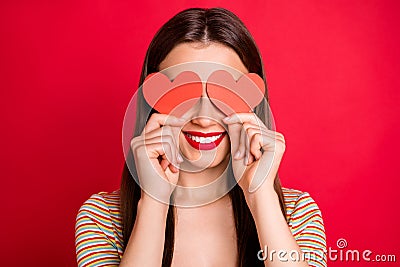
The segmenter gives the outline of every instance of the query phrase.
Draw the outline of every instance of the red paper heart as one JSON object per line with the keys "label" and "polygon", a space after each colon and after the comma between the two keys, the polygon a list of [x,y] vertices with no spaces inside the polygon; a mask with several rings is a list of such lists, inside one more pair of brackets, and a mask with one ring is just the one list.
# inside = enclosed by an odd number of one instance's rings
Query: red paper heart
{"label": "red paper heart", "polygon": [[249,112],[261,102],[264,97],[265,91],[265,84],[262,78],[255,73],[251,73],[243,74],[237,82],[230,73],[224,70],[219,70],[212,73],[207,80],[207,93],[212,102],[222,111],[226,114],[230,115],[235,112],[238,113],[242,113]]}
{"label": "red paper heart", "polygon": [[165,114],[171,114],[179,117],[192,107],[199,99],[202,94],[202,83],[200,78],[194,71],[183,71],[171,82],[167,76],[161,72],[153,73],[147,76],[143,84],[143,94],[148,104],[159,112]]}
{"label": "red paper heart", "polygon": [[[183,71],[171,82],[169,78],[161,72],[153,73],[147,76],[143,84],[143,94],[148,104],[161,113],[166,114],[171,114],[179,117],[188,111],[198,100],[202,94],[202,83],[200,78],[194,71]],[[217,70],[210,75],[207,81],[207,94],[211,101],[223,112],[228,115],[235,113],[249,112],[261,102],[264,96],[265,90],[265,85],[263,79],[255,73],[251,73],[243,74],[237,82],[228,71],[222,70]]]}

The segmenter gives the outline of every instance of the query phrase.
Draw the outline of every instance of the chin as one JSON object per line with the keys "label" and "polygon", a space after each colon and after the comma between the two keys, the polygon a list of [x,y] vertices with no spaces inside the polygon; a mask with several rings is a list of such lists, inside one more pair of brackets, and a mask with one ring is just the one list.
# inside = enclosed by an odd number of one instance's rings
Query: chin
{"label": "chin", "polygon": [[213,168],[220,166],[221,164],[226,165],[229,159],[230,153],[230,142],[228,136],[226,134],[218,145],[218,146],[213,149],[207,149],[203,150],[193,146],[188,143],[185,137],[181,133],[180,144],[180,151],[182,155],[185,160],[181,165],[181,169],[184,171],[201,171],[206,169]]}

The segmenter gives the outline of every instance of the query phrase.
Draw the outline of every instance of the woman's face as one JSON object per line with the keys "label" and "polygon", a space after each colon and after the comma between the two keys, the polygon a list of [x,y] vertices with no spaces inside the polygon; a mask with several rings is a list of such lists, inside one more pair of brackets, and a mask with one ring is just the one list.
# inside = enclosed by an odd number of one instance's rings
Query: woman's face
{"label": "woman's face", "polygon": [[[185,160],[184,164],[194,167],[193,170],[198,170],[215,167],[222,165],[226,166],[229,161],[230,147],[230,142],[222,120],[226,115],[219,110],[210,100],[207,96],[205,88],[205,83],[203,83],[203,91],[200,100],[188,111],[182,116],[188,120],[181,130],[179,137],[179,144],[181,153]],[[202,43],[183,43],[176,46],[159,65],[159,72],[169,68],[166,74],[172,79],[185,69],[185,63],[193,63],[199,61],[207,61],[217,63],[207,70],[200,70],[199,76],[209,73],[218,69],[223,69],[231,72],[232,76],[236,79],[243,73],[248,73],[248,71],[234,50],[224,45],[217,43],[210,43],[206,45]],[[178,64],[183,64],[178,68],[170,68]]]}

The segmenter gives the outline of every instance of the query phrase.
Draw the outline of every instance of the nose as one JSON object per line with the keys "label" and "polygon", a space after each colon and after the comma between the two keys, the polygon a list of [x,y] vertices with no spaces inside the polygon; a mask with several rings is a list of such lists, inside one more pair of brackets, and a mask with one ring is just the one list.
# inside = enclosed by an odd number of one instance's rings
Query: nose
{"label": "nose", "polygon": [[216,121],[222,120],[223,116],[224,117],[220,110],[214,106],[214,105],[210,100],[207,95],[205,87],[203,87],[203,90],[202,95],[198,103],[198,107],[193,115],[192,123],[196,124],[202,127],[209,127],[219,123]]}

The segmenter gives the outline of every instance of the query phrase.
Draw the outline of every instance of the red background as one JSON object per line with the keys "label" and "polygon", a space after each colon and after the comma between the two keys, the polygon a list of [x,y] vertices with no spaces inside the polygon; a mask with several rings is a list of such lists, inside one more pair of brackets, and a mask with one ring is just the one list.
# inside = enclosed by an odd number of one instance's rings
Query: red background
{"label": "red background", "polygon": [[[102,1],[2,1],[0,5],[0,24],[1,130],[1,167],[3,208],[1,253],[3,266],[75,266],[74,232],[75,216],[81,204],[93,193],[118,189],[123,162],[121,138],[122,121],[126,107],[137,86],[144,55],[150,40],[161,25],[183,8],[222,6],[235,12],[248,26],[261,50],[266,69],[272,107],[278,131],[285,135],[287,147],[280,170],[284,186],[308,191],[320,206],[325,222],[328,245],[335,249],[337,239],[346,238],[349,249],[370,250],[377,254],[395,254],[400,262],[400,248],[397,205],[398,165],[397,151],[400,147],[398,120],[400,96],[399,85],[399,5],[397,1],[234,1],[172,1],[162,2]],[[344,262],[335,261],[329,266],[396,266],[388,263]]]}

